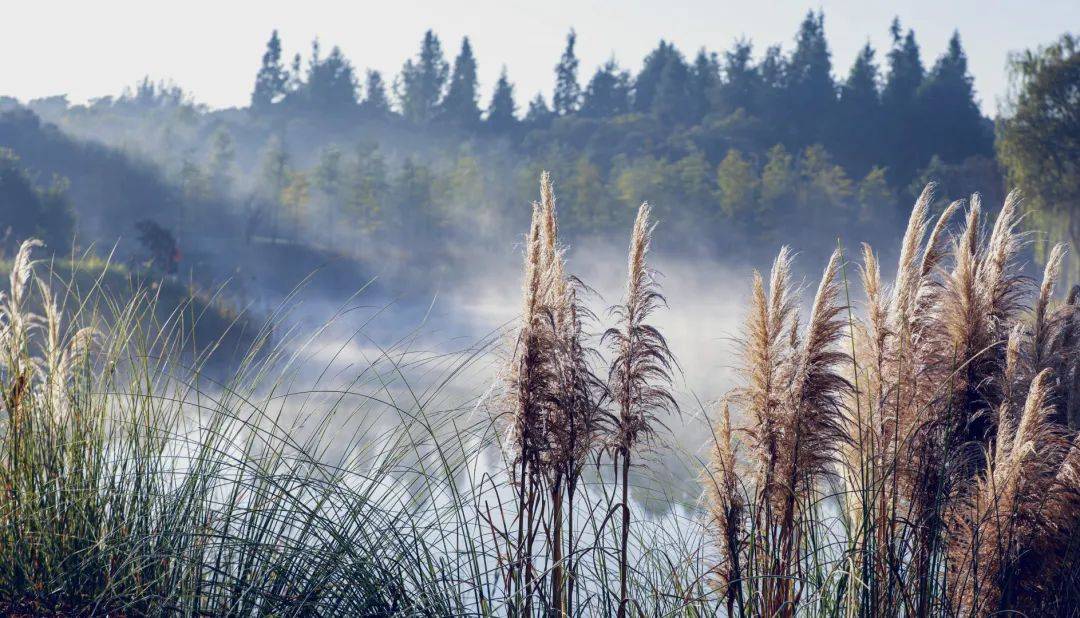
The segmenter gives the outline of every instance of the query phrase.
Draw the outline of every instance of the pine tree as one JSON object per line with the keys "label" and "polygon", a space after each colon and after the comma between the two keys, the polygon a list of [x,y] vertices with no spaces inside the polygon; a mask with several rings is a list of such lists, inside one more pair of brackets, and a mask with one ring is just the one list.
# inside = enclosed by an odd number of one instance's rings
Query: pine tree
{"label": "pine tree", "polygon": [[669,124],[684,124],[690,120],[690,71],[681,54],[673,48],[662,71],[652,106],[652,113],[663,122]]}
{"label": "pine tree", "polygon": [[881,162],[887,167],[892,182],[896,185],[906,185],[918,168],[925,164],[921,153],[924,149],[916,141],[925,135],[919,126],[921,120],[916,98],[925,76],[925,71],[913,30],[909,29],[904,33],[898,19],[894,19],[890,27],[892,47],[887,57],[889,70],[881,95],[883,124],[884,158]]}
{"label": "pine tree", "polygon": [[548,126],[555,114],[548,108],[542,94],[539,93],[530,101],[524,122],[532,128],[544,128]]}
{"label": "pine tree", "polygon": [[756,69],[758,83],[754,98],[755,107],[758,111],[756,115],[764,121],[764,126],[767,130],[765,143],[776,143],[785,137],[786,125],[789,121],[787,92],[789,64],[778,44],[768,47],[764,57]]}
{"label": "pine tree", "polygon": [[478,105],[477,64],[468,37],[464,37],[461,49],[455,61],[447,93],[441,105],[441,111],[443,119],[450,123],[467,128],[475,127],[479,122],[480,112]]}
{"label": "pine tree", "polygon": [[265,111],[272,105],[278,102],[285,96],[288,77],[288,74],[281,62],[281,45],[277,30],[275,28],[267,44],[267,48],[262,58],[262,63],[257,75],[251,101],[251,108],[258,111]]}
{"label": "pine tree", "polygon": [[757,69],[761,82],[762,88],[767,91],[780,92],[786,82],[789,71],[789,64],[785,58],[779,45],[774,45],[767,48],[765,55]]}
{"label": "pine tree", "polygon": [[831,73],[831,58],[824,32],[824,13],[810,11],[802,22],[796,40],[796,46],[787,65],[787,97],[792,103],[789,118],[792,136],[797,144],[825,142],[829,121],[835,114],[836,88]]}
{"label": "pine tree", "polygon": [[438,37],[429,29],[424,36],[419,54],[415,61],[411,60],[406,61],[395,89],[400,102],[402,112],[405,118],[415,123],[422,124],[429,122],[436,116],[449,73],[449,68],[445,60]]}
{"label": "pine tree", "polygon": [[620,70],[615,60],[611,59],[599,68],[591,79],[586,89],[580,111],[580,116],[594,118],[606,118],[626,113],[629,109],[629,74],[625,71]]}
{"label": "pine tree", "polygon": [[878,68],[874,60],[875,50],[867,43],[857,56],[845,81],[841,87],[837,118],[835,153],[842,163],[853,175],[863,175],[883,155],[882,146],[878,131],[882,121],[880,96],[878,82]]}
{"label": "pine tree", "polygon": [[313,42],[313,52],[309,64],[306,81],[303,88],[304,102],[311,110],[320,113],[339,114],[354,110],[357,104],[356,92],[357,84],[353,67],[337,46],[333,47],[330,54],[324,59],[320,58],[318,40]]}
{"label": "pine tree", "polygon": [[924,150],[921,154],[925,160],[936,153],[947,163],[957,163],[972,155],[992,156],[993,136],[990,122],[983,117],[976,102],[972,78],[968,71],[967,58],[960,41],[959,34],[955,31],[950,39],[947,51],[937,61],[927,76],[918,92],[918,104],[924,130]]}
{"label": "pine tree", "polygon": [[579,62],[575,54],[576,32],[571,29],[567,36],[565,49],[555,69],[556,77],[556,84],[553,96],[553,112],[558,115],[565,115],[574,113],[579,107],[581,96],[581,89],[577,79],[577,74]]}
{"label": "pine tree", "polygon": [[875,62],[875,50],[867,43],[860,51],[854,62],[847,78],[840,89],[840,100],[847,112],[852,112],[862,109],[872,109],[880,105],[880,97],[878,87],[878,68]]}
{"label": "pine tree", "polygon": [[390,103],[387,95],[385,83],[380,72],[373,70],[368,70],[366,76],[366,81],[364,89],[365,93],[365,97],[360,106],[362,112],[367,115],[373,118],[382,118],[390,115]]}
{"label": "pine tree", "polygon": [[304,86],[301,67],[302,63],[301,53],[297,52],[292,59],[290,70],[286,72],[285,79],[285,92],[287,100],[300,91]]}
{"label": "pine tree", "polygon": [[646,56],[641,70],[635,78],[633,93],[633,110],[640,113],[646,114],[654,112],[653,104],[660,86],[662,75],[672,57],[678,53],[673,46],[662,39],[656,48]]}
{"label": "pine tree", "polygon": [[715,52],[707,52],[703,47],[696,56],[691,72],[689,87],[689,116],[692,122],[698,122],[712,109],[712,99],[720,82],[720,66],[718,58]]}
{"label": "pine tree", "polygon": [[910,29],[903,33],[899,20],[895,18],[890,27],[893,46],[887,56],[889,69],[887,79],[882,94],[882,100],[888,111],[898,110],[911,104],[924,78],[925,70],[921,60],[919,47],[916,41],[914,32]]}
{"label": "pine tree", "polygon": [[746,40],[737,40],[730,50],[724,52],[724,79],[719,86],[717,92],[717,103],[719,111],[729,115],[739,109],[760,114],[759,97],[762,85],[761,75],[752,64],[752,44]]}
{"label": "pine tree", "polygon": [[487,111],[486,120],[487,126],[497,133],[506,133],[515,129],[518,123],[516,115],[516,104],[514,100],[513,85],[508,81],[507,68],[503,66],[496,84],[490,104]]}

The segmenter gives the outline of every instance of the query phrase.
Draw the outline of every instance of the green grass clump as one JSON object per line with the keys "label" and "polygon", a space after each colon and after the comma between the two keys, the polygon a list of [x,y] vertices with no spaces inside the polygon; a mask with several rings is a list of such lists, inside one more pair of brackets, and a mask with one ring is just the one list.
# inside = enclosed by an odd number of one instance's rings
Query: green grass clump
{"label": "green grass clump", "polygon": [[[416,358],[406,350],[384,349],[346,383],[329,385],[321,376],[301,390],[299,368],[312,342],[277,333],[271,344],[272,319],[255,336],[250,351],[223,380],[205,369],[208,352],[193,356],[183,313],[160,311],[155,290],[144,288],[116,295],[101,285],[77,286],[68,279],[52,291],[61,274],[33,261],[29,243],[12,263],[10,288],[0,309],[0,386],[4,395],[0,426],[0,612],[9,614],[121,615],[504,615],[516,602],[503,574],[505,540],[491,523],[515,516],[510,482],[498,461],[495,425],[481,400],[449,393],[447,385],[486,353],[486,345],[435,357]],[[705,593],[700,581],[671,596],[671,576],[693,580],[702,566],[697,550],[674,535],[695,536],[684,521],[681,527],[660,526],[630,551],[641,553],[629,585],[643,606],[664,614]],[[580,527],[575,559],[579,613],[603,612],[616,606],[617,561],[607,553],[612,531],[589,520]],[[612,508],[599,485],[582,481],[579,518]]]}

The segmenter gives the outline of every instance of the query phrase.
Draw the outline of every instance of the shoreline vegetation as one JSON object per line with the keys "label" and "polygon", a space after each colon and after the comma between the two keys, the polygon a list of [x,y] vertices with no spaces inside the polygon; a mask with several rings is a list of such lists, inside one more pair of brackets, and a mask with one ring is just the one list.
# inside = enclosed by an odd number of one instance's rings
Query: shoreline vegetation
{"label": "shoreline vegetation", "polygon": [[647,515],[634,498],[633,473],[648,473],[650,455],[684,418],[671,381],[682,370],[652,318],[668,308],[648,259],[654,224],[650,207],[642,203],[631,231],[624,297],[606,313],[588,311],[589,287],[567,270],[551,176],[544,172],[525,242],[521,318],[502,349],[503,370],[486,394],[450,395],[448,385],[487,351],[487,343],[439,358],[403,361],[398,350],[386,347],[339,385],[324,375],[302,384],[294,371],[304,334],[274,336],[269,321],[251,336],[250,350],[222,380],[204,373],[210,352],[181,358],[190,341],[185,320],[158,311],[148,289],[118,299],[99,286],[64,286],[35,259],[36,240],[20,245],[0,307],[0,613],[17,615],[101,615],[838,616],[1070,615],[1080,596],[1080,314],[1080,288],[1057,294],[1065,250],[1048,250],[1041,282],[1025,277],[1018,259],[1029,238],[1020,231],[1020,197],[1011,193],[993,221],[986,217],[978,194],[933,216],[933,185],[926,186],[911,211],[891,285],[869,244],[856,259],[838,245],[806,306],[792,275],[792,251],[782,248],[767,276],[755,271],[735,356],[740,385],[703,412],[713,431],[702,439],[705,456],[685,455],[700,472],[701,501],[663,516]]}

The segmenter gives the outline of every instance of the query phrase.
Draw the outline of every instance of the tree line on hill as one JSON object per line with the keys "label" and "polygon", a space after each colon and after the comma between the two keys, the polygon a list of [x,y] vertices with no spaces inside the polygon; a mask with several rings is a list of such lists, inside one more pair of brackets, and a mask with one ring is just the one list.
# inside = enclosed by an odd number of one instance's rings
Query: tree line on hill
{"label": "tree line on hill", "polygon": [[[774,44],[758,54],[750,41],[740,39],[722,53],[705,49],[689,54],[662,40],[634,72],[611,59],[585,76],[576,52],[577,35],[571,30],[554,71],[554,89],[521,105],[505,68],[488,96],[482,97],[477,77],[477,54],[466,37],[451,62],[437,33],[425,32],[419,50],[394,77],[359,69],[335,46],[327,53],[316,40],[307,59],[298,54],[287,60],[277,31],[269,38],[247,108],[209,111],[176,86],[145,80],[126,94],[72,107],[63,98],[31,101],[29,107],[66,133],[114,144],[156,163],[176,188],[155,218],[188,246],[195,239],[229,233],[238,238],[314,243],[334,251],[393,250],[410,255],[483,232],[519,228],[529,212],[519,196],[531,194],[540,169],[552,171],[567,233],[604,233],[628,224],[638,203],[647,199],[672,233],[706,235],[729,253],[752,252],[784,236],[810,251],[841,237],[873,240],[896,232],[914,194],[928,181],[938,181],[943,200],[981,190],[992,205],[1004,196],[1002,138],[995,153],[995,123],[981,114],[959,33],[932,62],[925,60],[914,31],[893,20],[889,49],[863,48],[845,75],[833,65],[822,12],[809,12],[801,22],[789,50]],[[200,213],[227,210],[230,224],[207,226]],[[998,119],[999,139],[1006,119]]]}
{"label": "tree line on hill", "polygon": [[555,88],[548,98],[538,93],[521,113],[505,66],[484,109],[477,79],[477,57],[467,36],[452,63],[448,62],[438,35],[426,31],[416,57],[408,59],[390,86],[378,71],[367,70],[364,79],[337,46],[324,56],[317,40],[305,64],[298,53],[286,67],[278,32],[271,34],[252,92],[251,109],[258,113],[310,113],[363,116],[420,125],[452,127],[467,132],[510,136],[536,150],[564,136],[555,124],[584,120],[636,125],[646,121],[653,143],[687,139],[719,161],[727,154],[710,152],[709,142],[730,140],[739,133],[745,150],[761,155],[778,143],[793,151],[821,144],[851,176],[861,177],[879,165],[894,184],[904,185],[936,155],[948,163],[958,163],[972,155],[992,155],[993,124],[981,114],[959,33],[954,32],[945,51],[928,67],[924,62],[915,33],[895,19],[890,27],[892,44],[879,63],[877,50],[866,44],[844,77],[836,80],[822,12],[810,12],[800,24],[792,51],[784,53],[779,45],[770,46],[756,61],[752,42],[741,39],[723,54],[701,48],[692,58],[662,39],[635,74],[609,59],[586,80],[581,79],[574,31],[567,35],[565,50],[555,67]]}
{"label": "tree line on hill", "polygon": [[[779,229],[850,231],[861,223],[893,224],[919,182],[950,177],[959,192],[976,181],[989,181],[983,191],[999,192],[1001,183],[993,160],[994,124],[981,113],[959,33],[954,33],[945,51],[927,66],[913,30],[892,21],[890,48],[881,53],[866,44],[845,76],[837,79],[825,31],[824,13],[811,11],[803,18],[788,53],[777,44],[756,55],[751,41],[739,40],[723,53],[702,49],[690,56],[662,39],[633,73],[611,58],[585,79],[576,52],[577,34],[571,30],[554,69],[554,90],[548,95],[539,93],[521,110],[505,66],[487,101],[482,101],[477,76],[477,56],[467,36],[450,63],[437,33],[425,32],[418,51],[391,80],[370,69],[362,74],[336,46],[325,55],[316,40],[306,62],[298,53],[287,66],[277,31],[270,36],[252,92],[250,112],[260,118],[330,117],[369,126],[373,124],[463,136],[475,143],[506,142],[521,160],[515,178],[544,167],[555,172],[573,229],[598,232],[627,222],[635,204],[646,198],[658,204],[658,215],[690,228],[735,222],[740,238],[765,239]],[[448,148],[428,162],[437,171],[452,174],[462,156],[460,147]]]}

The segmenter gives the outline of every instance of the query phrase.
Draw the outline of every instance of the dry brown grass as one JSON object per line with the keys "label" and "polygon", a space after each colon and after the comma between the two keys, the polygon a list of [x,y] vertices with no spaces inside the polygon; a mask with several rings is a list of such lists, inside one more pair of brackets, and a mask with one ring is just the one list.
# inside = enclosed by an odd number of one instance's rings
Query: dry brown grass
{"label": "dry brown grass", "polygon": [[[843,584],[836,587],[835,606],[846,615],[985,615],[1007,609],[1035,615],[1063,611],[1075,594],[1076,535],[1080,518],[1075,425],[1080,352],[1076,330],[1076,291],[1055,307],[1052,297],[1064,254],[1060,247],[1051,252],[1038,289],[1021,272],[1020,198],[1012,193],[989,228],[977,195],[968,202],[962,225],[952,233],[962,203],[949,204],[931,228],[932,187],[927,187],[913,207],[891,291],[885,291],[877,258],[869,245],[863,248],[861,278],[866,303],[858,321],[839,303],[841,255],[831,256],[805,327],[799,329],[788,249],[782,249],[773,267],[768,292],[760,275],[755,272],[742,349],[743,385],[724,401],[706,492],[721,560],[715,569],[730,612],[789,616],[801,607],[801,592],[819,567],[823,550],[815,528],[821,520],[814,507],[839,476],[842,490],[836,493],[844,529]],[[727,402],[742,416],[747,456],[737,472]]]}

